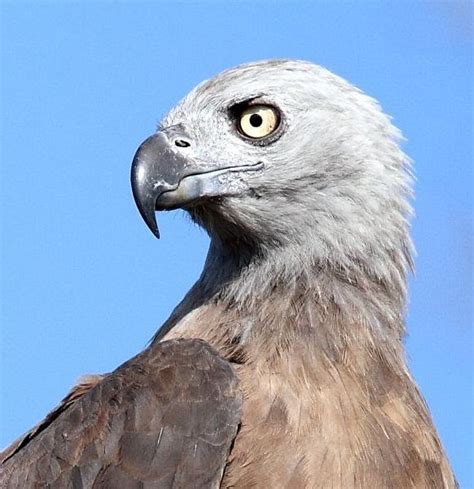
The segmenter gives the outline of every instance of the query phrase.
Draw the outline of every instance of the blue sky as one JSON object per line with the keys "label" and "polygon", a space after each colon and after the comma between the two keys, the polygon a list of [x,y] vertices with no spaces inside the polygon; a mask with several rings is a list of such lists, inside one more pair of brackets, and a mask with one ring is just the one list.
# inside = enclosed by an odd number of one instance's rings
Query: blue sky
{"label": "blue sky", "polygon": [[129,184],[129,166],[138,144],[152,133],[161,116],[198,82],[230,66],[257,59],[281,57],[302,58],[324,65],[378,99],[408,140],[403,147],[414,160],[417,177],[413,233],[418,252],[416,277],[411,278],[407,344],[409,365],[426,398],[462,488],[473,488],[472,459],[473,364],[472,317],[473,176],[472,169],[472,4],[412,2],[385,3],[291,2],[148,2],[22,3],[2,2],[1,117],[2,152],[1,371],[1,446],[35,424],[52,408],[81,374],[110,371],[142,348],[198,276],[209,244],[206,236],[179,211],[158,216],[163,239],[155,240],[140,218],[132,200]]}

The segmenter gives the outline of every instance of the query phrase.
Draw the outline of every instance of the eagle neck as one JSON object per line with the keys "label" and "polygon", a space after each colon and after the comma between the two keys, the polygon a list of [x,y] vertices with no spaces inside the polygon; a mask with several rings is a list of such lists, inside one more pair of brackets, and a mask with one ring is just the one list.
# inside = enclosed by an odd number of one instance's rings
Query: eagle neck
{"label": "eagle neck", "polygon": [[167,337],[170,330],[174,329],[173,337],[183,335],[203,338],[225,353],[248,351],[247,344],[260,345],[260,351],[267,351],[269,357],[283,350],[290,350],[305,343],[310,344],[310,351],[323,350],[336,358],[350,344],[362,345],[392,343],[400,344],[404,333],[403,313],[405,296],[404,281],[404,269],[400,265],[397,280],[372,275],[369,268],[356,263],[351,267],[337,263],[324,262],[304,250],[291,249],[225,248],[212,241],[204,269],[200,278],[157,335],[156,339]]}

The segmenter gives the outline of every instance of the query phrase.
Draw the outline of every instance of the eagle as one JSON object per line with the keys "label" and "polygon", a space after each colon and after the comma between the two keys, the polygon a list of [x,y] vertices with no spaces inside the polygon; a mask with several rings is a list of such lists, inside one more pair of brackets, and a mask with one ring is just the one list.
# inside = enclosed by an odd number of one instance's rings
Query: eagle
{"label": "eagle", "polygon": [[401,135],[374,99],[324,68],[303,60],[268,60],[237,66],[199,84],[163,119],[155,133],[141,144],[132,162],[131,179],[134,198],[143,219],[158,238],[156,211],[185,210],[210,236],[210,245],[202,274],[144,350],[109,374],[87,377],[44,420],[1,454],[0,483],[1,488],[93,488],[142,489],[161,488],[366,489],[454,488],[457,484],[424,400],[407,368],[404,347],[407,276],[413,267],[410,222],[413,179],[410,160],[400,148]]}

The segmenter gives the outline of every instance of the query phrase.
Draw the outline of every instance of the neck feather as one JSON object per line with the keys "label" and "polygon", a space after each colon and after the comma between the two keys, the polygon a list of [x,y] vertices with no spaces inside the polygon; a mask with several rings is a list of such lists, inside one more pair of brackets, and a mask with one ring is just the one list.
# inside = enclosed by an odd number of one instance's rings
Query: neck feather
{"label": "neck feather", "polygon": [[348,344],[399,344],[404,332],[405,279],[407,262],[403,256],[388,252],[379,258],[375,255],[369,266],[361,261],[325,261],[304,247],[264,249],[234,246],[223,247],[219,242],[212,241],[202,275],[155,337],[154,342],[169,336],[169,332],[174,329],[173,335],[197,336],[209,341],[220,350],[232,354],[243,351],[249,343],[259,344],[260,351],[266,351],[269,356],[302,343],[312,343],[311,348],[321,349],[331,356],[342,355]]}

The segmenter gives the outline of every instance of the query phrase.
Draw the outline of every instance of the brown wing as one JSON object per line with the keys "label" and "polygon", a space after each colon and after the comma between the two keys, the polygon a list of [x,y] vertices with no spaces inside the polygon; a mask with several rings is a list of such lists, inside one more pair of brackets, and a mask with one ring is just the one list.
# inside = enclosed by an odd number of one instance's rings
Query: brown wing
{"label": "brown wing", "polygon": [[229,451],[238,429],[242,401],[237,378],[231,366],[203,341],[178,339],[154,345],[118,368],[80,398],[65,408],[14,449],[0,467],[0,487],[29,489],[38,487],[63,488],[205,488],[219,487]]}

